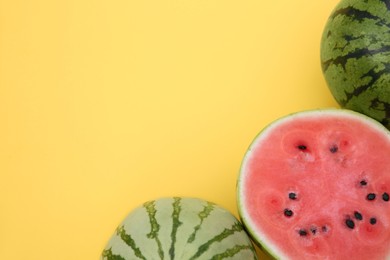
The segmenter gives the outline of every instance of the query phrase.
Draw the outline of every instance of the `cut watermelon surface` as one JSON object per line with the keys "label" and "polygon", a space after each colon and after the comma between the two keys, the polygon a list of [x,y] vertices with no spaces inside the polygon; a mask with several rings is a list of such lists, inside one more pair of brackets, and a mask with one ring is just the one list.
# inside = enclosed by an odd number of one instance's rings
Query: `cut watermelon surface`
{"label": "cut watermelon surface", "polygon": [[237,184],[239,214],[246,228],[256,243],[272,256],[279,259],[390,259],[390,251],[390,135],[387,129],[372,119],[352,111],[341,109],[327,109],[300,112],[280,119],[269,125],[255,138],[244,157]]}

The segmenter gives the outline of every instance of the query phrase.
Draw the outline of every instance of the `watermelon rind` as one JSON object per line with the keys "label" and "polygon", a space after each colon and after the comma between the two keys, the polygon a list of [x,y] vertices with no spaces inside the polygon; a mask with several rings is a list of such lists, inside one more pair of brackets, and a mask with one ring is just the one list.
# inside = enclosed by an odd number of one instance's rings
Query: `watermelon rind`
{"label": "watermelon rind", "polygon": [[101,260],[137,260],[141,259],[148,260],[171,259],[181,260],[210,259],[214,260],[227,259],[234,259],[238,260],[245,259],[258,259],[253,245],[241,222],[231,213],[217,204],[199,198],[181,197],[165,197],[149,201],[132,210],[118,226],[115,232],[106,245],[101,255]]}
{"label": "watermelon rind", "polygon": [[246,197],[246,193],[244,184],[247,168],[246,162],[252,154],[252,150],[263,140],[266,139],[268,134],[272,132],[274,128],[289,121],[293,121],[300,118],[313,117],[311,118],[322,119],[320,117],[334,115],[340,119],[347,118],[354,118],[363,121],[371,127],[377,130],[385,136],[387,136],[390,140],[390,131],[375,119],[355,111],[349,109],[339,108],[324,108],[322,109],[316,109],[300,111],[288,114],[275,120],[263,128],[254,138],[246,151],[240,166],[239,172],[236,185],[237,191],[237,204],[239,217],[244,226],[245,229],[256,245],[266,254],[272,258],[277,259],[288,259],[287,253],[281,251],[278,246],[269,239],[266,234],[262,233],[261,229],[257,227],[249,214],[248,214],[246,206],[244,202]]}
{"label": "watermelon rind", "polygon": [[333,96],[341,107],[353,110],[367,115],[377,120],[390,129],[390,35],[389,31],[390,23],[390,2],[378,0],[341,0],[331,13],[325,25],[321,40],[320,49],[321,65],[324,77]]}

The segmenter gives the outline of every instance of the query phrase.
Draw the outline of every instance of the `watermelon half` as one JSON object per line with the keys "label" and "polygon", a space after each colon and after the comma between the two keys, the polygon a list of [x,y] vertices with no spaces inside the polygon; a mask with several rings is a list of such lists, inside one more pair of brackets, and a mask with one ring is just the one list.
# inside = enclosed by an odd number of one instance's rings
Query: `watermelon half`
{"label": "watermelon half", "polygon": [[280,259],[390,259],[390,203],[389,199],[390,189],[390,132],[382,125],[376,121],[359,113],[342,109],[325,109],[299,112],[282,118],[269,125],[256,137],[246,153],[242,163],[237,184],[238,207],[240,216],[246,228],[256,243],[273,257]]}
{"label": "watermelon half", "polygon": [[168,197],[149,201],[131,211],[118,227],[108,242],[101,256],[100,260],[160,260],[164,259],[177,260],[220,260],[224,259],[239,260],[256,260],[257,256],[252,242],[243,228],[242,223],[227,210],[211,202],[196,198]]}

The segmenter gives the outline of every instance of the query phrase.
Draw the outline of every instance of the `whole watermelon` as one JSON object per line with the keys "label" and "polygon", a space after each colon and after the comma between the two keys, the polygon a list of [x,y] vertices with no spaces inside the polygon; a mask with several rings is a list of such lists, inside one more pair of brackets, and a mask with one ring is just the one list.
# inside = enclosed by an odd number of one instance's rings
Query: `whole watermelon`
{"label": "whole watermelon", "polygon": [[254,248],[241,223],[230,212],[211,202],[196,198],[168,197],[146,202],[131,212],[117,228],[115,232],[108,242],[101,256],[101,260],[158,260],[162,259],[179,260],[216,260],[225,259],[248,260],[257,258]]}
{"label": "whole watermelon", "polygon": [[325,78],[333,96],[341,106],[367,115],[377,120],[390,129],[390,0],[341,0],[331,14],[324,28],[321,43],[321,64]]}

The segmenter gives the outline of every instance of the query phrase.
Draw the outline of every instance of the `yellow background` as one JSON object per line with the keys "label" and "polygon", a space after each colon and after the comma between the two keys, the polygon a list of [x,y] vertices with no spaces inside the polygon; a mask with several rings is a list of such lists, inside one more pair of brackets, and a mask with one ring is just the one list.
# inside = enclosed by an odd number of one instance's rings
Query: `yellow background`
{"label": "yellow background", "polygon": [[50,0],[0,0],[0,259],[97,259],[115,228],[131,209],[145,201],[164,196],[193,196],[216,202],[237,215],[235,191],[236,179],[242,157],[253,138],[268,123],[291,112],[322,107],[338,107],[328,91],[320,69],[319,47],[322,30],[328,16],[338,1],[334,0],[261,1],[199,0],[168,0],[162,1],[138,0],[95,1],[79,0],[56,1]]}

